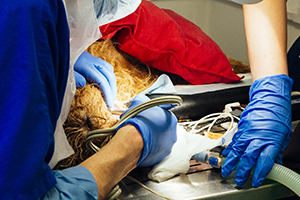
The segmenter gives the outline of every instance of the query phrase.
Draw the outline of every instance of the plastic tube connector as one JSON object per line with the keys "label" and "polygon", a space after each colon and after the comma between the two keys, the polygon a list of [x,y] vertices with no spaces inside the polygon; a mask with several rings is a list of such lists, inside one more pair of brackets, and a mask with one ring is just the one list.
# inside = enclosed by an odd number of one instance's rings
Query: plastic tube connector
{"label": "plastic tube connector", "polygon": [[221,158],[220,157],[210,156],[208,160],[208,164],[212,165],[213,167],[217,167],[218,168],[222,166],[220,166]]}
{"label": "plastic tube connector", "polygon": [[209,164],[214,167],[219,168],[221,165],[221,161],[220,154],[218,153],[216,153],[208,151],[205,151],[201,152],[197,154],[195,154],[192,158],[197,161],[200,162]]}
{"label": "plastic tube connector", "polygon": [[197,161],[199,162],[206,163],[208,162],[208,157],[209,153],[208,151],[204,151],[199,153],[198,153],[193,156],[192,158]]}

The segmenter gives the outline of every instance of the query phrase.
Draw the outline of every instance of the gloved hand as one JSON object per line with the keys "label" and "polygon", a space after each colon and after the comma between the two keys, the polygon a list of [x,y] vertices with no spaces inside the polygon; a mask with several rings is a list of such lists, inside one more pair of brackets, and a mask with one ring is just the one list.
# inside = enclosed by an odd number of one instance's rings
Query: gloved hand
{"label": "gloved hand", "polygon": [[227,177],[234,169],[240,159],[235,177],[235,181],[238,186],[242,186],[247,180],[253,167],[255,167],[252,184],[253,187],[259,187],[274,165],[274,162],[282,164],[282,153],[289,142],[289,139],[292,132],[291,113],[291,95],[293,80],[286,75],[282,74],[263,78],[256,80],[252,85],[249,92],[250,98],[250,103],[243,112],[239,123],[238,130],[229,146],[222,152],[223,156],[227,157],[222,168],[222,176]]}
{"label": "gloved hand", "polygon": [[[144,142],[144,146],[142,154],[138,162],[137,166],[145,167],[152,166],[158,163],[163,160],[166,156],[170,154],[173,146],[177,139],[176,128],[177,130],[177,118],[172,112],[160,107],[156,106],[148,109],[138,114],[134,117],[126,121],[118,127],[118,129],[128,124],[131,124],[135,126],[141,134]],[[149,100],[149,98],[144,95],[137,95],[134,99],[128,110],[124,114],[133,108],[140,104]]]}
{"label": "gloved hand", "polygon": [[84,87],[87,79],[90,83],[95,83],[100,86],[101,93],[108,107],[112,108],[114,106],[114,102],[116,98],[117,89],[116,82],[116,77],[114,73],[114,69],[112,65],[105,61],[100,58],[94,56],[85,51],[79,57],[74,65],[74,72],[76,83],[76,87],[79,88]]}

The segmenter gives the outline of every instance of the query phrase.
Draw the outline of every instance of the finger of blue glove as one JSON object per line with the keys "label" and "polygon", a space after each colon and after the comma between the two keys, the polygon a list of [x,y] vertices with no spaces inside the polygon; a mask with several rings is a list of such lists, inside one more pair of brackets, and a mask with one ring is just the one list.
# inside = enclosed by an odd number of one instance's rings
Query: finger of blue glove
{"label": "finger of blue glove", "polygon": [[264,148],[260,154],[259,158],[258,158],[254,173],[253,178],[252,186],[255,188],[259,187],[272,169],[273,165],[274,165],[274,161],[280,150],[281,146],[277,144],[278,145],[269,145]]}
{"label": "finger of blue glove", "polygon": [[76,88],[81,88],[85,86],[86,84],[86,80],[81,74],[76,71],[74,71],[74,75],[76,84]]}
{"label": "finger of blue glove", "polygon": [[100,86],[100,89],[104,98],[105,102],[106,102],[108,107],[112,107],[114,106],[114,102],[116,98],[117,87],[116,86],[116,79],[115,75],[113,71],[113,66],[108,63],[100,58],[93,56],[87,52],[83,52],[79,57],[76,62],[74,66],[74,70],[83,76],[88,81],[91,83],[95,83]]}
{"label": "finger of blue glove", "polygon": [[169,110],[179,105],[176,104],[165,104],[157,106],[166,110]]}
{"label": "finger of blue glove", "polygon": [[113,106],[114,108],[114,102],[116,98],[116,78],[114,74],[113,73],[107,74],[104,73],[108,71],[104,69],[103,69],[101,74],[98,70],[86,77],[89,82],[98,84],[100,86],[100,90],[108,107],[112,108]]}
{"label": "finger of blue glove", "polygon": [[[236,167],[235,160],[232,165],[228,163],[232,162],[229,157],[233,156],[237,156],[237,155],[236,153],[230,153],[233,149],[233,147],[235,144],[238,138],[240,137],[241,133],[240,131],[237,131],[234,135],[232,139],[232,141],[222,152],[222,156],[226,157],[227,163],[226,160],[222,168],[222,175],[223,177],[227,177],[233,170]],[[241,155],[238,156],[239,158]],[[225,164],[225,169],[224,167]]]}
{"label": "finger of blue glove", "polygon": [[238,162],[242,155],[244,151],[245,146],[243,144],[239,146],[236,146],[235,144],[228,150],[230,150],[229,152],[225,152],[227,155],[227,157],[222,167],[221,172],[222,176],[225,177],[229,176],[236,167],[238,163]]}
{"label": "finger of blue glove", "polygon": [[232,139],[232,142],[222,151],[222,155],[225,157],[227,157],[231,150],[232,150],[233,146],[238,138],[240,137],[242,133],[240,132],[242,131],[237,131],[234,135]]}
{"label": "finger of blue glove", "polygon": [[105,76],[108,81],[111,88],[113,94],[116,94],[117,92],[116,77],[114,73],[114,69],[112,65],[105,61],[101,59],[99,61],[100,65],[94,64],[95,68],[101,73]]}
{"label": "finger of blue glove", "polygon": [[232,145],[235,143],[231,142],[222,152],[222,156],[225,157],[227,157],[231,150],[232,150]]}
{"label": "finger of blue glove", "polygon": [[290,141],[290,136],[288,135],[286,135],[286,137],[282,145],[282,147],[277,155],[276,160],[275,158],[275,163],[283,165],[282,164],[282,156],[283,152],[288,145]]}
{"label": "finger of blue glove", "polygon": [[264,142],[263,142],[260,140],[252,140],[247,147],[247,148],[244,152],[240,160],[237,170],[235,178],[235,183],[236,181],[237,186],[242,186],[245,184],[249,177],[252,170],[252,169],[256,164],[257,159],[260,155],[262,148],[264,148]]}

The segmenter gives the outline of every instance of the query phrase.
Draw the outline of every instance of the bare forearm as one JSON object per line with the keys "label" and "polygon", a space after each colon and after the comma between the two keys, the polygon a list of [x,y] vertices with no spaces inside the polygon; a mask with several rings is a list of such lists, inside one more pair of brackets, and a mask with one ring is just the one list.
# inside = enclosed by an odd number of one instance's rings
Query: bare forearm
{"label": "bare forearm", "polygon": [[96,180],[98,187],[99,195],[99,199],[103,199],[113,187],[135,167],[141,155],[143,148],[144,143],[141,135],[135,127],[131,125],[127,125],[119,130],[109,143],[105,146],[98,152],[88,159],[81,164],[83,166],[87,168],[93,175]]}
{"label": "bare forearm", "polygon": [[288,74],[287,66],[286,53],[287,34],[286,9],[286,0],[265,0],[262,2],[257,4],[251,5],[243,5],[244,13],[246,35],[248,47],[248,53],[251,70],[253,81],[260,78],[273,75],[280,74]]}

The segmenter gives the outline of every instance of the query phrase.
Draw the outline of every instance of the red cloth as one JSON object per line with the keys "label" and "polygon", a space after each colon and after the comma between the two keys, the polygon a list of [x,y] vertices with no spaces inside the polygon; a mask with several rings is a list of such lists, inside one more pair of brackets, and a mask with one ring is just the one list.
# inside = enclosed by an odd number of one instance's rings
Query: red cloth
{"label": "red cloth", "polygon": [[193,84],[201,84],[217,82],[221,82],[226,83],[238,81],[242,79],[233,72],[230,64],[227,58],[218,45],[197,26],[181,16],[170,10],[161,9],[149,1],[143,1],[134,13],[124,18],[100,27],[103,39],[115,37],[119,48],[123,51],[138,59],[143,63],[151,67],[164,71],[173,73],[179,75],[187,81]]}

